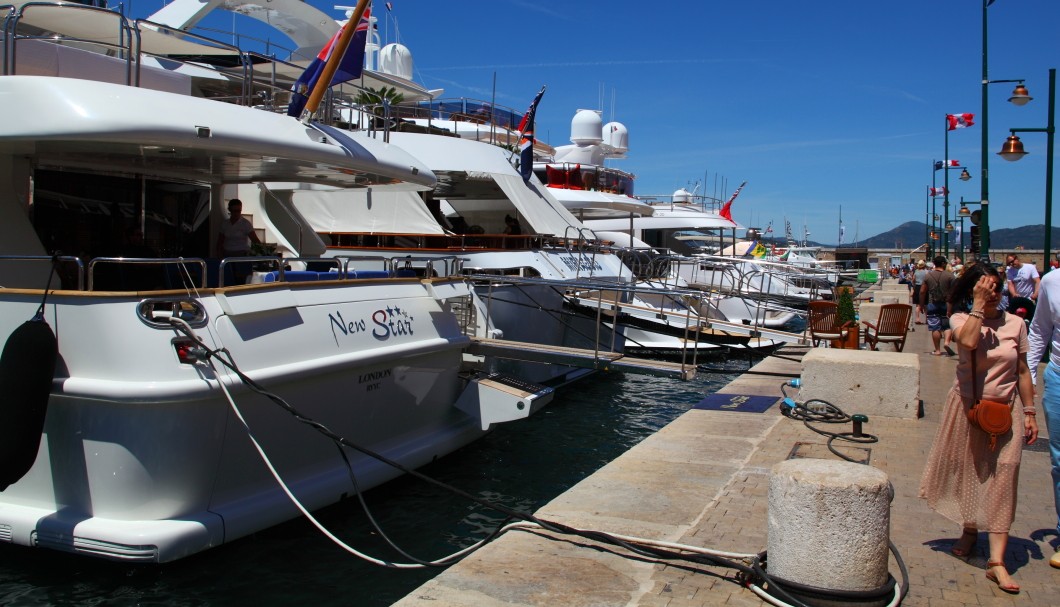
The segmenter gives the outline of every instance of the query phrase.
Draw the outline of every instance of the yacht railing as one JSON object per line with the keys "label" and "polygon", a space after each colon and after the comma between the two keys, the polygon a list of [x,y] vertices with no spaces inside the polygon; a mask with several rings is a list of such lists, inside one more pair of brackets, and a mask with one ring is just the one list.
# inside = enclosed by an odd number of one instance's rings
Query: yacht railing
{"label": "yacht railing", "polygon": [[10,55],[10,48],[11,38],[9,32],[9,28],[16,12],[16,7],[12,5],[0,4],[0,17],[3,17],[0,21],[0,74],[7,75],[9,72],[8,59]]}
{"label": "yacht railing", "polygon": [[79,257],[73,256],[58,256],[10,255],[0,255],[0,262],[23,262],[27,261],[36,262],[50,262],[54,261],[64,263],[70,263],[76,265],[76,290],[83,290],[85,281],[85,267],[83,262]]}
{"label": "yacht railing", "polygon": [[634,193],[635,175],[610,167],[598,166],[567,162],[540,162],[535,164],[535,173],[546,186],[557,189],[586,190],[620,194],[632,197]]}
{"label": "yacht railing", "polygon": [[[568,254],[579,258],[576,264],[575,278],[581,278],[583,267],[588,269],[591,275],[593,270],[596,266],[596,255],[601,252],[602,248],[592,244],[596,242],[595,235],[589,228],[569,225],[564,229],[563,243]],[[572,232],[575,237],[571,236]]]}
{"label": "yacht railing", "polygon": [[[18,50],[21,44],[31,41],[62,46],[72,53],[87,52],[104,55],[121,62],[121,82],[131,86],[143,86],[144,59],[151,56],[161,62],[189,65],[212,71],[214,75],[200,90],[211,99],[252,106],[271,111],[285,111],[291,81],[304,70],[302,66],[269,55],[243,50],[237,45],[144,19],[131,20],[115,10],[102,6],[61,2],[31,2],[20,6],[0,5],[3,27],[0,35],[5,42],[0,49],[3,75],[11,75],[19,73]],[[271,70],[265,75],[255,72],[255,64],[264,64]],[[187,55],[198,60],[188,59],[180,54],[180,44],[188,45]]]}
{"label": "yacht railing", "polygon": [[[797,286],[792,279],[806,279],[806,274],[795,271],[789,266],[776,262],[769,262],[756,259],[741,259],[723,256],[698,255],[688,259],[698,262],[685,277],[690,283],[715,285],[719,288],[747,298],[772,300],[778,303],[790,303],[794,300],[807,300],[816,298],[820,290],[829,288],[829,283],[825,280],[811,280],[804,286]],[[726,268],[719,277],[718,271],[722,268]]]}
{"label": "yacht railing", "polygon": [[[131,51],[131,43],[135,34],[127,19],[119,13],[98,7],[69,3],[29,2],[16,9],[5,21],[4,35],[9,40],[5,46],[4,75],[14,75],[17,71],[17,55],[19,43],[31,40],[63,46],[84,51],[97,52],[113,56],[124,64],[124,84],[134,85],[134,55]],[[113,19],[109,39],[87,37],[87,33],[106,31],[106,19]],[[22,24],[40,29],[42,34],[20,32]],[[59,23],[63,25],[67,33],[48,28]],[[81,12],[76,17],[71,15],[71,11]],[[48,13],[56,15],[49,18]]]}
{"label": "yacht railing", "polygon": [[719,198],[698,194],[687,193],[687,194],[677,196],[673,195],[642,195],[638,197],[641,201],[653,206],[667,207],[671,209],[675,209],[681,207],[690,207],[705,212],[713,213],[718,211],[722,205],[723,200]]}
{"label": "yacht railing", "polygon": [[465,260],[456,256],[445,256],[437,257],[402,255],[336,255],[325,259],[336,259],[341,261],[343,273],[366,270],[366,265],[376,271],[384,271],[395,277],[404,277],[421,276],[426,278],[439,277],[449,277],[462,276]]}
{"label": "yacht railing", "polygon": [[[142,258],[120,257],[96,257],[88,263],[88,274],[87,291],[94,291],[97,279],[96,274],[97,268],[105,264],[113,264],[123,266],[147,266],[158,267],[164,271],[168,270],[168,266],[173,266],[179,273],[181,281],[189,281],[194,279],[187,268],[187,264],[197,266],[199,270],[199,283],[198,288],[205,288],[207,283],[207,265],[204,259],[198,258]],[[151,278],[160,283],[165,283],[166,277],[163,273]],[[157,286],[149,286],[147,290],[157,290]],[[134,288],[129,289],[124,288],[120,290],[138,290]]]}

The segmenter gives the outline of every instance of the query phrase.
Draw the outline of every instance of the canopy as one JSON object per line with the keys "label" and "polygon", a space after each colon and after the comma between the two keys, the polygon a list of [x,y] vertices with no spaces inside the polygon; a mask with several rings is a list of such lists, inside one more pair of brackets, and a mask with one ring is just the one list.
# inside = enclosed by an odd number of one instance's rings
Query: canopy
{"label": "canopy", "polygon": [[571,211],[592,210],[596,216],[605,215],[613,216],[623,214],[628,217],[629,213],[645,216],[650,216],[655,211],[653,207],[639,200],[626,196],[590,190],[577,190],[558,188],[548,188],[553,196],[562,203],[564,207]]}
{"label": "canopy", "polygon": [[410,191],[390,191],[377,188],[323,191],[317,190],[297,190],[292,193],[292,202],[316,232],[430,234],[443,235],[444,231],[427,209],[419,195]]}
{"label": "canopy", "polygon": [[426,164],[439,176],[440,188],[434,194],[440,199],[446,199],[459,213],[467,209],[504,212],[514,206],[523,221],[524,233],[546,234],[575,237],[584,225],[559,203],[549,189],[533,176],[529,182],[525,182],[509,161],[512,152],[496,146],[462,138],[413,133],[395,132],[390,135],[391,143],[401,147]]}
{"label": "canopy", "polygon": [[577,237],[577,231],[584,226],[550,194],[548,189],[535,178],[525,183],[519,175],[491,174],[492,178],[508,197],[522,216],[533,229],[533,233]]}

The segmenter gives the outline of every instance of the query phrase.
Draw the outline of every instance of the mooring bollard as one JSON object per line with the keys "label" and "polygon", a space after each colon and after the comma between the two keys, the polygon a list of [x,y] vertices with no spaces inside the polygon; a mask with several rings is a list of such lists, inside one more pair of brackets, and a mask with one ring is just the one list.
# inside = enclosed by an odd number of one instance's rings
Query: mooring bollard
{"label": "mooring bollard", "polygon": [[885,473],[869,466],[847,462],[815,459],[793,459],[776,464],[771,471],[768,502],[767,574],[781,587],[809,604],[885,605],[893,595],[894,580],[888,573],[889,514],[893,490]]}

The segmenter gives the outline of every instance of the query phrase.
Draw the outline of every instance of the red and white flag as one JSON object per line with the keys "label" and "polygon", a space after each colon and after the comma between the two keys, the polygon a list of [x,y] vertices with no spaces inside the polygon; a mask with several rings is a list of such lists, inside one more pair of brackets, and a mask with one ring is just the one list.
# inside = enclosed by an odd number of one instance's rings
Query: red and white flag
{"label": "red and white flag", "polygon": [[928,187],[929,193],[930,196],[935,197],[941,196],[945,196],[947,192],[945,187]]}
{"label": "red and white flag", "polygon": [[946,116],[948,126],[948,130],[952,130],[969,127],[974,125],[974,114],[970,113],[963,113],[959,114],[950,114]]}
{"label": "red and white flag", "polygon": [[957,167],[961,166],[959,160],[946,160],[945,162],[944,160],[944,165],[950,167]]}
{"label": "red and white flag", "polygon": [[719,211],[720,216],[731,222],[736,223],[733,219],[731,213],[731,208],[732,204],[740,192],[747,182],[745,180],[735,191],[727,202],[723,205]]}

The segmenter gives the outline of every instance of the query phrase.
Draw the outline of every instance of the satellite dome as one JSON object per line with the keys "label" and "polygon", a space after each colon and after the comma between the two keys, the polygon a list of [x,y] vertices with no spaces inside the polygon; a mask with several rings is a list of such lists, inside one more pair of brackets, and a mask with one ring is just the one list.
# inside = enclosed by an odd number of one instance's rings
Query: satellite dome
{"label": "satellite dome", "polygon": [[603,139],[602,134],[602,122],[601,113],[596,110],[580,109],[573,118],[571,124],[571,142],[580,145],[593,145],[602,143]]}
{"label": "satellite dome", "polygon": [[413,61],[411,53],[408,48],[401,44],[391,43],[383,47],[379,52],[378,64],[381,72],[399,77],[408,80],[412,80],[413,74]]}
{"label": "satellite dome", "polygon": [[622,124],[618,122],[610,122],[603,126],[603,133],[604,143],[612,148],[616,152],[624,154],[628,151],[628,129]]}
{"label": "satellite dome", "polygon": [[691,201],[692,194],[685,189],[681,188],[673,193],[672,198],[674,203],[687,203]]}

